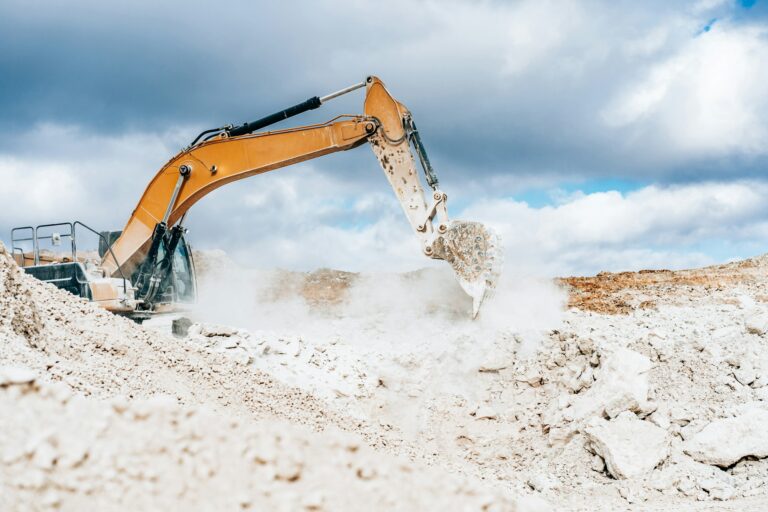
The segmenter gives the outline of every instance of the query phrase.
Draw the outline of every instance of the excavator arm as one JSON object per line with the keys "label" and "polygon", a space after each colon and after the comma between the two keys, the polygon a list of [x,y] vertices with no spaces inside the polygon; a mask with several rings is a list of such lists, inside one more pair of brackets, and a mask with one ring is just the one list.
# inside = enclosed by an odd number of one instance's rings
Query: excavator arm
{"label": "excavator arm", "polygon": [[[119,237],[103,258],[102,265],[108,276],[131,275],[139,298],[150,305],[162,275],[172,258],[158,261],[158,252],[163,244],[167,253],[171,254],[182,233],[181,223],[187,211],[200,199],[217,188],[232,182],[339,151],[349,150],[369,141],[427,257],[449,261],[462,286],[474,299],[475,315],[484,297],[494,286],[500,270],[501,256],[496,236],[478,223],[449,221],[446,206],[447,196],[441,191],[409,111],[392,97],[378,77],[368,77],[366,81],[323,98],[314,98],[261,120],[239,126],[217,129],[200,142],[201,137],[166,163],[150,182]],[[367,88],[363,115],[339,117],[326,123],[268,132],[250,133],[255,130],[318,106],[330,99],[363,86]],[[425,197],[410,146],[417,154],[432,192]]]}

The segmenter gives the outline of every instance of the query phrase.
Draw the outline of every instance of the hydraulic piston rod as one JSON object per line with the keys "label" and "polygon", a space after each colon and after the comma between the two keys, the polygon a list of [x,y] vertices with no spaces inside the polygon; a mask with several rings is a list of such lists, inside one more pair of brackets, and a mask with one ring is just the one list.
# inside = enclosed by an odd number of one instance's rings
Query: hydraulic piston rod
{"label": "hydraulic piston rod", "polygon": [[367,82],[361,82],[332,93],[322,97],[315,96],[305,101],[255,121],[231,128],[228,132],[231,137],[253,133],[255,131],[302,113],[318,108],[324,103],[330,100],[358,89],[365,86]]}
{"label": "hydraulic piston rod", "polygon": [[321,103],[325,103],[330,100],[348,93],[363,87],[365,87],[366,83],[367,82],[363,81],[340,90],[319,98]]}

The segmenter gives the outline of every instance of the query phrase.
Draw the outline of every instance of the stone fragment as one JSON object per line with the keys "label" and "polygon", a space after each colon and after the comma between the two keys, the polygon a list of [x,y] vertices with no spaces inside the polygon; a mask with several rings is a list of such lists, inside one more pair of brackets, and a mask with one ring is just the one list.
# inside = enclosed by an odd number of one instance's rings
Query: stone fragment
{"label": "stone fragment", "polygon": [[534,367],[525,372],[516,379],[520,382],[524,382],[533,387],[538,387],[542,385],[543,379],[542,375]]}
{"label": "stone fragment", "polygon": [[593,340],[589,338],[577,338],[577,345],[581,354],[586,355],[591,355],[595,350],[595,344]]}
{"label": "stone fragment", "polygon": [[632,412],[624,412],[614,419],[609,421],[602,419],[594,419],[584,431],[593,451],[604,459],[608,471],[615,479],[626,479],[640,477],[650,472],[664,460],[669,455],[669,441],[666,431],[650,423],[639,419]]}
{"label": "stone fragment", "polygon": [[233,336],[237,333],[237,329],[233,327],[229,326],[213,324],[200,324],[200,335],[206,337],[211,337],[220,336],[224,337]]}
{"label": "stone fragment", "polygon": [[601,473],[605,470],[605,463],[604,459],[600,456],[596,454],[594,454],[590,462],[590,466],[592,470]]}
{"label": "stone fragment", "polygon": [[478,372],[485,373],[497,373],[502,370],[510,366],[510,362],[505,358],[497,357],[498,358],[490,359],[480,364],[478,368]]}
{"label": "stone fragment", "polygon": [[26,384],[33,382],[36,378],[36,373],[27,368],[19,366],[5,366],[0,368],[0,386],[4,386]]}
{"label": "stone fragment", "polygon": [[222,343],[222,348],[227,349],[233,349],[238,347],[239,345],[239,339],[233,336],[228,336]]}
{"label": "stone fragment", "polygon": [[748,333],[762,336],[768,333],[768,312],[762,309],[754,309],[748,313],[745,318],[745,328]]}
{"label": "stone fragment", "polygon": [[666,405],[663,404],[657,408],[648,418],[652,423],[665,430],[669,429],[671,423],[670,421],[669,410]]}
{"label": "stone fragment", "polygon": [[188,335],[191,327],[193,323],[189,318],[185,317],[181,317],[172,320],[172,335],[179,337],[184,337]]}
{"label": "stone fragment", "polygon": [[481,405],[477,410],[475,414],[475,419],[479,419],[494,420],[498,418],[497,412],[491,407],[486,405]]}
{"label": "stone fragment", "polygon": [[647,374],[651,367],[651,362],[646,356],[625,348],[619,348],[601,357],[601,366],[595,374],[595,381],[587,391],[581,393],[563,413],[565,418],[574,421],[586,419],[593,416],[606,414],[606,408],[610,409],[610,414],[616,416],[624,410],[632,410],[647,401],[649,388]]}
{"label": "stone fragment", "polygon": [[738,382],[745,386],[749,385],[754,382],[757,377],[756,371],[750,363],[746,362],[741,364],[741,366],[733,371],[734,376]]}
{"label": "stone fragment", "polygon": [[684,451],[696,460],[703,463],[724,467],[728,467],[745,457],[750,456],[759,458],[768,457],[768,410],[754,406],[734,417],[715,420],[706,426],[684,445]]}
{"label": "stone fragment", "polygon": [[704,478],[698,481],[699,486],[709,494],[710,498],[717,500],[724,501],[733,497],[735,493],[735,488],[723,477],[719,478],[714,476]]}
{"label": "stone fragment", "polygon": [[639,409],[640,405],[636,397],[629,392],[625,392],[614,397],[604,405],[604,413],[610,418],[615,418],[625,411],[635,411]]}
{"label": "stone fragment", "polygon": [[675,406],[669,409],[669,416],[670,422],[674,424],[682,427],[688,424],[691,420],[693,415],[686,407],[679,406]]}

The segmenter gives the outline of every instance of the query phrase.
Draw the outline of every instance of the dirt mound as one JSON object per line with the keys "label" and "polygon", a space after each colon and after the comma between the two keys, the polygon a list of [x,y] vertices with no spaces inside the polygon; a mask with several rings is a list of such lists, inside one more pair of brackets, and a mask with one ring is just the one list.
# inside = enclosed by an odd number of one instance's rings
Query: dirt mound
{"label": "dirt mound", "polygon": [[475,509],[514,510],[513,506],[439,472],[414,466],[411,462],[381,456],[350,435],[339,432],[318,435],[284,422],[244,421],[203,408],[179,406],[173,396],[131,401],[119,397],[106,402],[74,396],[66,385],[35,384],[31,372],[17,368],[0,368],[0,374],[12,376],[0,381],[0,452],[4,464],[0,465],[0,509],[5,510],[55,509],[60,510],[184,510],[312,510]]}
{"label": "dirt mound", "polygon": [[[697,269],[676,271],[664,270],[642,270],[638,272],[601,273],[593,277],[568,277],[557,280],[568,288],[570,294],[568,306],[574,308],[608,314],[626,314],[637,309],[650,309],[656,307],[658,299],[667,300],[676,296],[692,297],[704,297],[711,292],[728,290],[737,287],[759,283],[764,277],[768,264],[768,258],[760,257],[723,265],[718,265]],[[761,301],[768,302],[768,297],[760,297]]]}
{"label": "dirt mound", "polygon": [[368,445],[408,454],[412,451],[395,437],[336,410],[321,399],[279,382],[245,362],[144,328],[23,274],[0,244],[0,432],[0,458],[0,508],[7,510],[38,508],[118,510],[194,506],[215,510],[235,508],[306,510],[371,509],[451,507],[514,509],[512,501],[487,492],[479,481],[466,483],[443,472],[369,450]]}
{"label": "dirt mound", "polygon": [[[476,322],[468,322],[460,290],[442,287],[448,277],[427,272],[396,276],[359,275],[344,290],[344,297],[319,317],[296,286],[277,303],[253,302],[246,323],[235,329],[202,323],[191,329],[188,343],[248,361],[277,380],[295,385],[399,439],[418,457],[470,477],[486,479],[501,492],[538,495],[560,510],[618,510],[634,505],[647,509],[704,510],[762,510],[768,502],[768,463],[759,431],[768,403],[768,309],[761,301],[768,288],[761,258],[747,262],[689,271],[604,274],[586,281],[604,302],[619,298],[630,306],[619,315],[575,307],[560,313],[559,297],[552,284],[510,279]],[[729,430],[752,433],[723,453],[713,446],[711,433]],[[245,287],[269,286],[269,276],[261,274]],[[554,308],[558,315],[540,315]]]}
{"label": "dirt mound", "polygon": [[764,258],[704,269],[613,274],[563,281],[581,301],[565,311],[563,290],[553,283],[507,278],[476,321],[470,321],[471,302],[450,275],[430,270],[401,275],[355,274],[324,270],[313,273],[220,271],[213,258],[214,279],[202,282],[198,322],[182,340],[148,330],[23,275],[4,253],[0,256],[0,368],[0,396],[0,447],[0,504],[12,509],[38,502],[65,509],[108,508],[156,497],[165,506],[204,501],[216,509],[247,505],[263,509],[350,509],[384,503],[383,508],[511,508],[513,497],[525,497],[524,510],[549,503],[558,510],[614,510],[634,507],[663,510],[764,510],[768,501],[768,315],[768,275]]}

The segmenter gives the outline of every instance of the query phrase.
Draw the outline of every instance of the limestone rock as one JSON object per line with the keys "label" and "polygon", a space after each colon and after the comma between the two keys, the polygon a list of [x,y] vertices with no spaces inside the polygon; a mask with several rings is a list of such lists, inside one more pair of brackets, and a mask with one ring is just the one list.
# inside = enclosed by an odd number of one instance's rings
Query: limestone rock
{"label": "limestone rock", "polygon": [[36,378],[36,373],[26,367],[12,366],[6,366],[4,367],[0,367],[0,386],[25,384],[33,382]]}
{"label": "limestone rock", "polygon": [[754,382],[757,377],[756,371],[750,363],[746,362],[741,364],[739,368],[738,368],[733,371],[735,379],[743,385],[747,386]]}
{"label": "limestone rock", "polygon": [[647,374],[651,367],[651,363],[648,357],[626,348],[619,348],[601,357],[601,367],[595,376],[596,380],[588,390],[577,397],[569,408],[564,411],[564,416],[571,421],[576,421],[603,414],[610,410],[610,415],[615,416],[626,410],[633,410],[647,401],[649,388]]}
{"label": "limestone rock", "polygon": [[216,336],[227,337],[236,335],[238,331],[236,328],[229,326],[213,324],[200,324],[200,335],[206,337],[212,337]]}
{"label": "limestone rock", "polygon": [[768,312],[762,309],[754,309],[745,317],[745,327],[747,332],[751,334],[756,334],[762,336],[768,333]]}
{"label": "limestone rock", "polygon": [[751,456],[759,458],[768,457],[768,410],[753,406],[744,412],[734,417],[716,420],[710,423],[684,445],[684,451],[696,460],[703,463],[725,467],[730,466],[744,457]]}
{"label": "limestone rock", "polygon": [[607,470],[615,479],[626,479],[640,477],[650,472],[669,455],[669,441],[666,431],[649,422],[638,419],[632,412],[624,412],[611,421],[600,419],[594,419],[584,431],[592,449],[605,460]]}
{"label": "limestone rock", "polygon": [[475,414],[475,418],[479,420],[482,419],[490,420],[494,420],[498,418],[498,413],[491,407],[486,405],[482,405],[478,407],[478,408]]}

